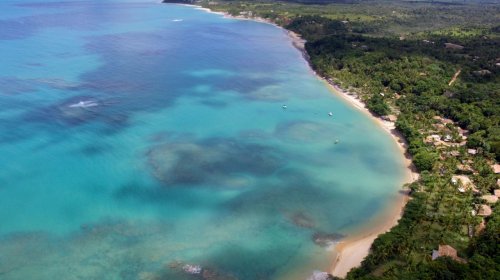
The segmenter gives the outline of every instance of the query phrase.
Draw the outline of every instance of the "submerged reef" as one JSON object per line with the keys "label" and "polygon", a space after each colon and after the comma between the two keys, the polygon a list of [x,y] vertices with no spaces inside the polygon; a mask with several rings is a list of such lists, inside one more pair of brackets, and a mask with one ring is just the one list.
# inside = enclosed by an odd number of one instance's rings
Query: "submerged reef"
{"label": "submerged reef", "polygon": [[161,181],[167,186],[181,186],[204,185],[223,187],[243,187],[252,185],[253,176],[264,177],[271,175],[286,164],[282,154],[275,148],[259,144],[246,143],[236,139],[226,138],[211,138],[203,140],[179,141],[168,142],[157,146],[149,150],[147,154],[149,164],[155,177]]}

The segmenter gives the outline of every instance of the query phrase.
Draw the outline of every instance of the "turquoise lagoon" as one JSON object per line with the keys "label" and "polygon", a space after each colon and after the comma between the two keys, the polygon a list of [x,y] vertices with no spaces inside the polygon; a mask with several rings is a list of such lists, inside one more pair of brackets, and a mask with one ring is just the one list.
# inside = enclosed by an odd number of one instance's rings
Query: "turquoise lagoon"
{"label": "turquoise lagoon", "polygon": [[403,160],[392,140],[365,115],[347,105],[337,97],[315,76],[283,30],[267,24],[226,18],[191,7],[161,4],[150,1],[0,1],[0,279],[203,279],[202,275],[191,275],[182,270],[185,264],[200,265],[211,279],[279,279],[291,274],[303,280],[315,270],[327,270],[331,260],[330,245],[356,227],[370,222],[395,198],[404,175]]}

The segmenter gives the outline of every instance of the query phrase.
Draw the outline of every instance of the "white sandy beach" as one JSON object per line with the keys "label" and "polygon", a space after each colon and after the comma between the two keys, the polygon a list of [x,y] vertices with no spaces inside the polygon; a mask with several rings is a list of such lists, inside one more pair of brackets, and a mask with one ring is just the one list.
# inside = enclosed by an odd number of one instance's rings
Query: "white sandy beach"
{"label": "white sandy beach", "polygon": [[329,271],[333,275],[339,277],[345,277],[348,272],[353,268],[359,266],[363,260],[368,254],[373,241],[381,234],[386,232],[396,225],[401,216],[403,208],[408,200],[407,194],[400,194],[393,204],[382,214],[375,219],[368,225],[364,225],[359,229],[356,230],[359,234],[355,234],[340,242],[335,248],[335,258]]}

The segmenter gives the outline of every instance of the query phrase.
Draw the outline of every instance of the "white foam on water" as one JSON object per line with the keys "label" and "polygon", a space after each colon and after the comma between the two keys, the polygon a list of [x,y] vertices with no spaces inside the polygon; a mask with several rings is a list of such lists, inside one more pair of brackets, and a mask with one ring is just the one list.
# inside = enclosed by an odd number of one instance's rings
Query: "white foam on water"
{"label": "white foam on water", "polygon": [[70,108],[83,108],[94,107],[100,105],[97,102],[93,101],[78,101],[80,102],[69,105]]}

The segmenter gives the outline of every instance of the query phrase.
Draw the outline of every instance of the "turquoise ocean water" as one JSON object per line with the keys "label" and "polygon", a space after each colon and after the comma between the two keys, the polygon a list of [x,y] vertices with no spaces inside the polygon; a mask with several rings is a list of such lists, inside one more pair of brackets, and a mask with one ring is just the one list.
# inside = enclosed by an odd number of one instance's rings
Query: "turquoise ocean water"
{"label": "turquoise ocean water", "polygon": [[[328,269],[331,256],[328,245],[348,233],[348,229],[370,221],[396,196],[404,173],[402,160],[393,141],[366,116],[348,106],[332,94],[312,72],[283,30],[267,24],[231,19],[186,6],[160,4],[153,1],[68,1],[2,0],[0,9],[0,279],[278,279],[289,272],[304,280],[314,269]],[[189,274],[187,264],[202,267],[202,274]]]}

